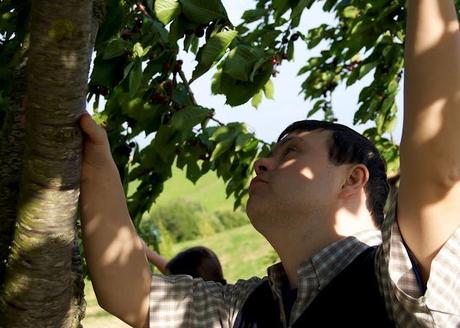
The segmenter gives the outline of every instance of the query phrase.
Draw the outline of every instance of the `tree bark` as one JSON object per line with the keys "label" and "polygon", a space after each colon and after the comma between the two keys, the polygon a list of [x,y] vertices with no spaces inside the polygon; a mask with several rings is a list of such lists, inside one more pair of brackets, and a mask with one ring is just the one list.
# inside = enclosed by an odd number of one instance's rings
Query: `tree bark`
{"label": "tree bark", "polygon": [[24,115],[25,83],[24,68],[19,68],[15,77],[15,82],[11,99],[11,104],[8,109],[5,120],[0,139],[0,296],[2,293],[7,260],[10,253],[17,213],[20,177],[22,166],[22,159],[24,151],[24,137],[25,133],[24,124],[25,119]]}
{"label": "tree bark", "polygon": [[80,327],[84,305],[81,275],[78,265],[78,254],[75,248],[75,222],[79,192],[80,166],[82,139],[78,124],[79,117],[85,112],[87,80],[93,40],[93,0],[33,0],[31,9],[30,48],[27,70],[27,80],[26,145],[15,236],[6,271],[3,294],[0,303],[0,327]]}

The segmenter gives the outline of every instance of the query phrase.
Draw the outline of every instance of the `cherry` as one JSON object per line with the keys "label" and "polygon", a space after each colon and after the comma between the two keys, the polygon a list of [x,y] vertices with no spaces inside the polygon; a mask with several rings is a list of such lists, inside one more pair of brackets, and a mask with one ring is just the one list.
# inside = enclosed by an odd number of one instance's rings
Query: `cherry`
{"label": "cherry", "polygon": [[164,63],[163,68],[163,72],[169,72],[171,68],[171,64],[167,62],[168,63]]}
{"label": "cherry", "polygon": [[197,28],[194,32],[196,37],[200,38],[204,36],[204,29],[202,28]]}
{"label": "cherry", "polygon": [[170,80],[168,80],[164,82],[163,86],[165,90],[168,95],[172,94],[173,89],[174,85],[172,81]]}
{"label": "cherry", "polygon": [[132,35],[132,31],[126,28],[121,31],[120,35],[123,40],[128,40],[130,39]]}
{"label": "cherry", "polygon": [[183,61],[182,60],[178,60],[176,61],[175,72],[177,72],[181,71],[183,63]]}
{"label": "cherry", "polygon": [[297,31],[296,33],[291,36],[291,41],[295,41],[299,39],[300,35]]}
{"label": "cherry", "polygon": [[103,86],[99,86],[99,94],[105,97],[108,95],[109,91],[109,89],[107,87]]}

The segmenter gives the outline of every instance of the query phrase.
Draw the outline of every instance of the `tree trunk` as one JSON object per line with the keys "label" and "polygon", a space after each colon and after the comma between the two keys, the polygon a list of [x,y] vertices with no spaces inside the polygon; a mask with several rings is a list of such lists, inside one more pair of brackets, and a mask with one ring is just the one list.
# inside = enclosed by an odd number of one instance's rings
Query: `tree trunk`
{"label": "tree trunk", "polygon": [[6,265],[7,260],[10,252],[16,220],[20,178],[24,148],[24,123],[25,119],[24,114],[25,84],[24,69],[20,67],[15,75],[15,81],[11,101],[2,130],[0,141],[0,295],[2,294]]}
{"label": "tree trunk", "polygon": [[86,87],[93,39],[93,0],[33,0],[31,9],[30,50],[28,58],[27,75],[26,148],[19,197],[19,207],[13,245],[6,270],[4,288],[1,302],[0,327],[79,327],[84,307],[81,272],[78,268],[78,253],[75,247],[75,222],[79,192],[80,165],[82,138],[78,125],[78,119],[85,110]]}

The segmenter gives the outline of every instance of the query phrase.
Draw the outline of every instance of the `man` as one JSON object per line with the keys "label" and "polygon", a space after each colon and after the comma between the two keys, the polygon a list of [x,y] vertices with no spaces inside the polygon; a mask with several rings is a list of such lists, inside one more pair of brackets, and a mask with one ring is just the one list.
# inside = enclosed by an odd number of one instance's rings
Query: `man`
{"label": "man", "polygon": [[337,325],[359,327],[460,327],[460,321],[460,182],[460,107],[460,34],[455,8],[452,0],[409,0],[406,48],[405,107],[403,139],[401,146],[401,180],[397,206],[385,220],[382,227],[383,245],[370,247],[381,243],[374,227],[380,224],[387,186],[379,156],[363,138],[343,126],[311,121],[301,122],[289,127],[269,157],[258,161],[255,166],[257,176],[251,184],[247,211],[252,223],[276,249],[283,263],[269,270],[269,279],[252,279],[225,286],[184,276],[162,278],[150,275],[141,244],[130,221],[122,189],[104,132],[86,115],[80,123],[87,136],[82,172],[82,217],[85,251],[98,301],[102,307],[135,327],[328,327]]}

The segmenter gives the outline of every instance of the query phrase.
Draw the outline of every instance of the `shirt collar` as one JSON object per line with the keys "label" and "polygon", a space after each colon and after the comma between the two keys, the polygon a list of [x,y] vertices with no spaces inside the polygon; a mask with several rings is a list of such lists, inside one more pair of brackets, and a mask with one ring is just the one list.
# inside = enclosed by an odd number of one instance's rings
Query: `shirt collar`
{"label": "shirt collar", "polygon": [[[299,279],[299,288],[301,291],[303,286],[309,283],[311,284],[311,280],[317,280],[318,286],[321,290],[358,256],[367,248],[381,244],[381,234],[380,230],[368,230],[346,238],[333,242],[311,257],[302,262],[297,271]],[[270,283],[274,286],[276,290],[281,290],[281,286],[288,283],[287,275],[281,263],[270,266],[267,271]]]}

